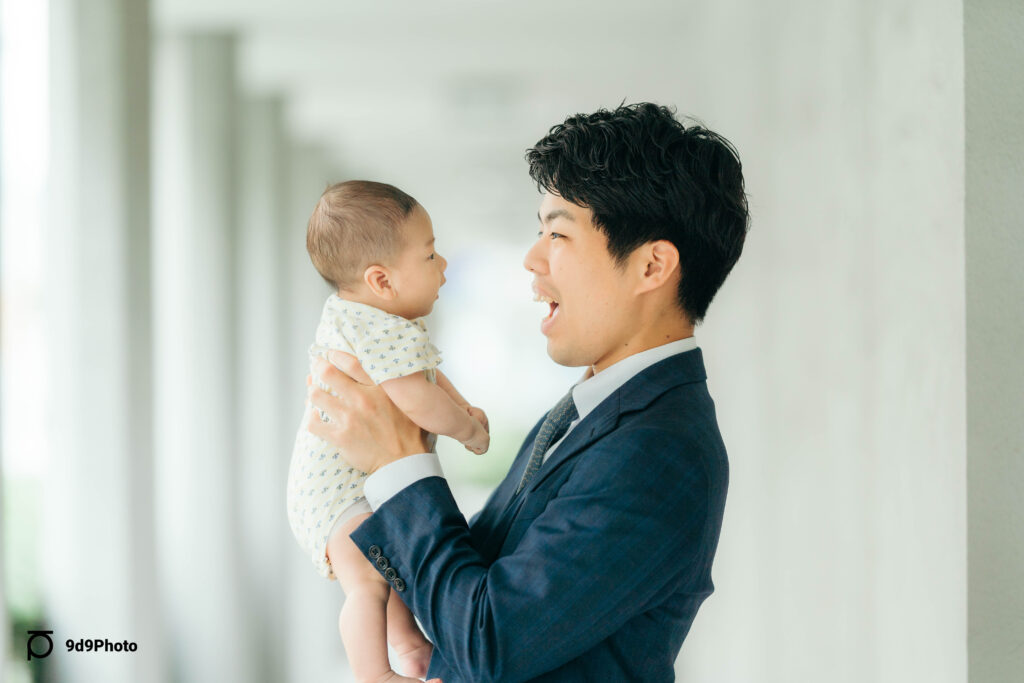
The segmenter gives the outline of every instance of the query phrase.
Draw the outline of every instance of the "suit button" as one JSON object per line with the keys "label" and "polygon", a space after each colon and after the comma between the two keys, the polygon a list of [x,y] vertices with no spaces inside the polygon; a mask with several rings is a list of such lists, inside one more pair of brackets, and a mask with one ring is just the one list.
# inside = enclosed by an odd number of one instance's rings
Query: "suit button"
{"label": "suit button", "polygon": [[402,592],[406,589],[406,585],[404,581],[400,578],[394,578],[393,585],[394,589],[398,592]]}
{"label": "suit button", "polygon": [[385,556],[381,556],[376,559],[375,565],[380,569],[383,570],[387,569],[390,565],[388,558],[384,557]]}
{"label": "suit button", "polygon": [[376,545],[371,545],[368,550],[368,554],[371,559],[375,559],[381,556],[382,552],[381,548]]}
{"label": "suit button", "polygon": [[392,567],[388,567],[384,572],[384,576],[386,580],[390,582],[394,580],[398,577],[397,571]]}

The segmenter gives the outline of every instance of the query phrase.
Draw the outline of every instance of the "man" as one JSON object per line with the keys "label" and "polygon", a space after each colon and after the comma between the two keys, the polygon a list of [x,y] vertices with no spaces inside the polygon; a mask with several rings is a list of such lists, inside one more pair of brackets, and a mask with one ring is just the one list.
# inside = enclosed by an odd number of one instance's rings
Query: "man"
{"label": "man", "polygon": [[315,370],[340,398],[312,389],[310,400],[330,417],[329,422],[311,421],[310,430],[352,454],[352,464],[370,473],[364,490],[374,512],[350,537],[415,613],[435,646],[429,673],[447,683],[494,681],[668,681],[674,679],[673,664],[700,604],[712,592],[711,567],[721,527],[729,470],[693,329],[740,255],[749,222],[740,162],[729,142],[701,126],[684,126],[664,107],[644,103],[567,118],[527,153],[531,176],[543,191],[538,238],[523,263],[534,276],[534,292],[551,307],[541,326],[551,358],[561,365],[588,367],[583,379],[531,430],[505,478],[468,526],[458,510],[433,454],[426,453],[419,430],[396,411],[350,357],[335,358],[344,373],[324,362]]}

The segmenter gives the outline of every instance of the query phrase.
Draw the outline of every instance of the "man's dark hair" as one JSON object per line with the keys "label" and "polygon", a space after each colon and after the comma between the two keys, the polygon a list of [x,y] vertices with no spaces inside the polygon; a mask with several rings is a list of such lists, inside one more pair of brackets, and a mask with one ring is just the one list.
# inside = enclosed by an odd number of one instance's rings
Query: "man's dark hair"
{"label": "man's dark hair", "polygon": [[643,244],[662,239],[670,241],[679,251],[681,276],[677,296],[678,304],[695,325],[700,322],[713,298],[741,254],[749,222],[741,165],[737,152],[725,138],[698,124],[686,126],[675,118],[673,109],[649,103],[638,103],[569,117],[526,152],[531,177],[541,190],[556,194],[568,201],[591,210],[595,226],[606,235],[609,251],[618,265],[623,265],[630,253]]}

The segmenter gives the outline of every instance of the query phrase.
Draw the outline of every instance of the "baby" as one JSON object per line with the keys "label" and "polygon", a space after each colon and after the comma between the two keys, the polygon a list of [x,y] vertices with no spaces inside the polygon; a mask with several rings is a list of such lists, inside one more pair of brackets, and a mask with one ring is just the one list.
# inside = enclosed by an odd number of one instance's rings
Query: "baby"
{"label": "baby", "polygon": [[[435,251],[432,224],[428,213],[411,197],[391,185],[365,181],[351,181],[330,186],[321,197],[308,223],[307,248],[314,266],[335,291],[325,303],[309,359],[326,358],[331,349],[355,354],[364,370],[408,417],[429,433],[451,436],[476,453],[484,453],[489,445],[488,423],[483,411],[470,405],[437,368],[441,354],[431,343],[422,317],[430,313],[445,278],[446,261]],[[301,546],[308,552],[317,571],[327,579],[337,578],[346,595],[338,627],[357,681],[412,681],[392,671],[387,657],[387,642],[397,652],[404,674],[425,677],[432,648],[405,605],[390,592],[389,584],[348,537],[371,512],[361,492],[366,475],[346,464],[344,454],[306,430],[308,411],[298,432],[289,470],[287,503],[290,525]]]}

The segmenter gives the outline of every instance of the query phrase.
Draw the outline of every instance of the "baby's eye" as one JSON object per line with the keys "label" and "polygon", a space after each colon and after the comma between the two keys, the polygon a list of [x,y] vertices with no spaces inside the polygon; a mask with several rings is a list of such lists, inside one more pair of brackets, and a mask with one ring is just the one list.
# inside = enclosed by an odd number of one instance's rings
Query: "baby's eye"
{"label": "baby's eye", "polygon": [[428,260],[435,260],[436,256],[436,253],[432,253],[428,258]]}

